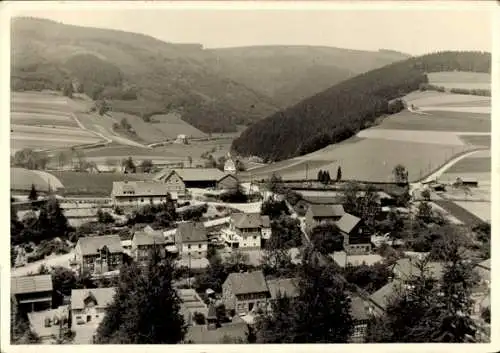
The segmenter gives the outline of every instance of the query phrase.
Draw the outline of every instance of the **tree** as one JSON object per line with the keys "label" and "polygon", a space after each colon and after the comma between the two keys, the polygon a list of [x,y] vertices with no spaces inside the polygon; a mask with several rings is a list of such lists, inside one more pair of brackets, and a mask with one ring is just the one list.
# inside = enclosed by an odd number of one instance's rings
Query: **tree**
{"label": "tree", "polygon": [[356,197],[356,204],[354,214],[364,220],[365,225],[371,229],[373,229],[375,225],[376,216],[377,217],[381,211],[381,207],[378,195],[374,187],[369,185],[361,197]]}
{"label": "tree", "polygon": [[387,284],[391,275],[391,271],[386,264],[381,263],[377,263],[372,265],[362,264],[358,266],[347,265],[344,270],[344,278],[350,283],[352,283],[361,288],[369,293],[373,293]]}
{"label": "tree", "polygon": [[338,166],[336,180],[336,182],[340,182],[342,179],[342,171],[341,166]]}
{"label": "tree", "polygon": [[354,182],[348,182],[344,189],[343,190],[343,201],[342,203],[346,212],[353,214],[357,214],[358,197],[359,191],[360,193],[361,188],[359,184]]}
{"label": "tree", "polygon": [[69,81],[65,83],[63,87],[63,92],[62,92],[64,96],[71,98],[73,97],[74,90],[73,89],[73,85],[71,81]]}
{"label": "tree", "polygon": [[289,215],[289,211],[288,206],[287,206],[285,201],[276,201],[272,199],[263,202],[261,206],[261,215],[266,215],[270,217],[272,219],[276,219],[282,216],[283,215]]}
{"label": "tree", "polygon": [[418,207],[418,211],[417,215],[418,219],[419,219],[425,223],[429,223],[432,221],[433,217],[433,213],[431,205],[427,202],[424,201],[419,203]]}
{"label": "tree", "polygon": [[67,152],[68,151],[60,151],[57,155],[57,159],[59,167],[62,168],[69,163],[69,162],[71,158]]}
{"label": "tree", "polygon": [[336,224],[332,223],[328,224],[321,224],[312,229],[310,237],[312,243],[315,250],[324,255],[330,254],[336,251],[341,251],[343,247],[344,238]]}
{"label": "tree", "polygon": [[122,162],[122,166],[124,169],[124,173],[136,173],[136,167],[134,162],[131,156],[127,157],[129,158],[123,160]]}
{"label": "tree", "polygon": [[285,188],[281,176],[275,173],[273,173],[270,179],[267,184],[269,191],[276,194],[283,194],[285,190]]}
{"label": "tree", "polygon": [[408,172],[406,168],[401,164],[397,164],[393,169],[393,174],[395,182],[399,184],[407,184],[408,182]]}
{"label": "tree", "polygon": [[317,176],[317,180],[322,183],[323,183],[324,179],[324,174],[323,170],[320,169],[318,172]]}
{"label": "tree", "polygon": [[187,158],[188,158],[189,167],[190,167],[191,169],[193,160],[192,156],[188,156]]}
{"label": "tree", "polygon": [[141,162],[141,165],[140,165],[144,173],[150,173],[152,170],[154,165],[151,159],[146,159]]}
{"label": "tree", "polygon": [[106,315],[97,330],[97,343],[102,344],[175,344],[183,341],[186,331],[186,327],[180,309],[181,302],[176,291],[172,286],[174,266],[170,259],[166,258],[160,259],[159,252],[155,251],[146,269],[142,268],[136,264],[124,265],[120,273],[120,282],[112,303],[106,310]]}
{"label": "tree", "polygon": [[36,201],[38,198],[38,194],[34,184],[32,184],[31,190],[29,194],[28,199],[31,201]]}
{"label": "tree", "polygon": [[77,87],[77,92],[81,94],[83,94],[85,91],[83,83],[79,83]]}
{"label": "tree", "polygon": [[256,327],[257,343],[261,344],[266,343],[294,343],[294,335],[289,333],[293,330],[295,323],[295,309],[293,301],[289,298],[278,293],[278,297],[271,303],[271,311],[257,318]]}
{"label": "tree", "polygon": [[103,210],[99,208],[97,212],[98,222],[101,223],[114,223],[114,219],[109,212],[103,211]]}
{"label": "tree", "polygon": [[287,250],[294,247],[299,247],[302,243],[302,232],[299,220],[285,215],[281,215],[280,217],[272,221],[271,226],[271,236],[269,240],[266,244],[266,249],[282,249]]}
{"label": "tree", "polygon": [[431,197],[431,194],[429,189],[426,189],[422,191],[421,195],[425,201],[430,201]]}

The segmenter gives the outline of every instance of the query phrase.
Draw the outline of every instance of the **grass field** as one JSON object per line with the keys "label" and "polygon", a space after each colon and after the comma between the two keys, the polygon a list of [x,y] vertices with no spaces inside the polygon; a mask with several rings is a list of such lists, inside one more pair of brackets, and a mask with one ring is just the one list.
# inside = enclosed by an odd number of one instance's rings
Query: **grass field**
{"label": "grass field", "polygon": [[491,135],[459,135],[459,138],[462,140],[466,143],[477,146],[481,146],[490,147],[491,145]]}
{"label": "grass field", "polygon": [[489,114],[471,114],[459,112],[439,111],[440,112],[430,111],[425,115],[416,114],[408,111],[403,111],[390,116],[384,119],[380,125],[373,128],[376,129],[388,129],[409,130],[432,131],[473,132],[491,132],[491,119]]}
{"label": "grass field", "polygon": [[437,72],[435,73],[430,73],[427,75],[429,79],[429,83],[434,85],[441,86],[449,89],[453,88],[474,89],[490,89],[491,85],[491,75],[487,73],[465,72]]}
{"label": "grass field", "polygon": [[60,114],[43,113],[29,112],[11,112],[11,124],[32,126],[46,126],[69,127],[78,127],[78,126],[75,120],[69,116]]}
{"label": "grass field", "polygon": [[476,158],[471,157],[469,158],[465,158],[461,160],[452,166],[447,170],[447,173],[484,173],[491,172],[491,158],[486,157]]}
{"label": "grass field", "polygon": [[489,202],[479,202],[469,201],[463,202],[457,201],[456,204],[484,221],[490,221],[491,219],[491,203]]}
{"label": "grass field", "polygon": [[470,104],[480,101],[480,102],[489,101],[491,102],[491,98],[481,96],[458,94],[442,92],[432,91],[427,91],[423,92],[415,91],[405,96],[404,98],[408,103],[413,104],[419,107],[431,106],[438,105],[461,104],[472,103]]}
{"label": "grass field", "polygon": [[456,204],[455,202],[446,200],[437,200],[433,202],[435,202],[438,206],[442,208],[448,212],[453,216],[465,224],[471,226],[482,222],[483,220],[475,215],[464,208]]}

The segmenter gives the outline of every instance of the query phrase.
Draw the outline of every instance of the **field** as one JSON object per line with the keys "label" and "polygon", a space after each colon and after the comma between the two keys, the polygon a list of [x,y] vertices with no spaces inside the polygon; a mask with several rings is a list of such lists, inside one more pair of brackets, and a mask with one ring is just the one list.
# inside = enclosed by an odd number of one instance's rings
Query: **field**
{"label": "field", "polygon": [[449,89],[453,88],[472,89],[491,89],[491,75],[486,73],[466,72],[437,72],[435,73],[430,73],[427,75],[429,79],[429,83],[437,86],[441,86]]}
{"label": "field", "polygon": [[[468,113],[446,110],[449,107],[442,105],[440,110],[417,113],[406,110],[385,118],[375,127],[363,130],[355,137],[341,143],[327,147],[307,155],[253,169],[250,173],[241,173],[242,179],[266,179],[274,172],[281,175],[284,180],[305,179],[307,169],[308,178],[315,179],[319,169],[328,170],[331,175],[336,175],[337,167],[341,166],[343,179],[378,182],[393,182],[392,169],[400,163],[407,167],[410,181],[416,181],[442,166],[454,156],[478,147],[486,146],[491,137],[491,121],[490,114],[478,113]],[[484,97],[425,91],[411,93],[405,99],[422,110],[442,104],[453,104],[462,103],[472,106],[479,101],[478,108],[490,108],[483,103],[490,100]]]}
{"label": "field", "polygon": [[24,148],[40,149],[59,148],[63,148],[81,144],[87,144],[99,142],[101,138],[90,132],[84,130],[80,127],[75,119],[71,108],[67,103],[66,98],[59,96],[46,93],[16,93],[12,93],[11,102],[11,150],[15,151]]}
{"label": "field", "polygon": [[446,200],[436,200],[435,203],[453,216],[463,223],[467,225],[472,225],[477,224],[482,222],[482,219],[478,217],[464,208],[458,205],[454,202]]}

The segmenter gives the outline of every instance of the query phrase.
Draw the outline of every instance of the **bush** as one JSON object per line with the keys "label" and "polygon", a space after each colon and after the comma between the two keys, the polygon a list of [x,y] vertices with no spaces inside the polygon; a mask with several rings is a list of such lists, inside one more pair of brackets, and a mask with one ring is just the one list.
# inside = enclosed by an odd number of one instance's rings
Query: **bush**
{"label": "bush", "polygon": [[193,319],[196,324],[200,325],[204,325],[206,322],[205,316],[201,313],[199,312],[195,312],[193,316]]}

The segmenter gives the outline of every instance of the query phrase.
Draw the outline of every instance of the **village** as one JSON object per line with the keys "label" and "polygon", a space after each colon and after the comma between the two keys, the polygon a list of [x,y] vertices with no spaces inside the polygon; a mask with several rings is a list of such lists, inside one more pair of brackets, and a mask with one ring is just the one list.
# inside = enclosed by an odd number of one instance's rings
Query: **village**
{"label": "village", "polygon": [[[337,275],[350,288],[351,314],[354,321],[351,342],[365,342],[369,323],[372,317],[383,313],[390,298],[401,284],[417,272],[421,261],[425,261],[433,278],[440,279],[445,264],[421,235],[402,236],[408,223],[415,233],[424,232],[422,228],[453,223],[426,203],[444,188],[444,184],[434,183],[417,190],[397,183],[384,191],[379,187],[325,180],[325,173],[318,174],[318,181],[297,185],[283,182],[277,174],[262,182],[240,182],[234,161],[229,154],[223,171],[216,169],[166,167],[145,181],[115,181],[109,198],[74,197],[64,198],[63,191],[48,187],[49,193],[41,193],[33,200],[34,187],[11,191],[25,201],[12,203],[16,213],[25,214],[51,203],[57,203],[78,235],[68,239],[49,239],[37,244],[23,240],[15,246],[11,285],[12,328],[17,327],[16,318],[25,318],[30,333],[43,343],[60,343],[66,340],[80,344],[94,344],[96,332],[114,298],[122,266],[132,261],[146,266],[154,251],[175,261],[174,285],[181,302],[181,312],[187,326],[186,343],[245,343],[261,315],[272,310],[273,303],[284,295],[292,299],[299,294],[299,283],[290,269],[299,264],[307,245],[317,249],[320,262],[328,263],[338,269]],[[480,277],[474,292],[474,318],[487,336],[490,305],[489,283],[490,259],[475,246],[470,257]],[[222,261],[227,271],[216,283],[208,278],[217,262]],[[476,225],[465,237],[479,237],[481,225]],[[87,212],[90,217],[72,218],[74,210]],[[288,263],[273,262],[284,250]],[[340,240],[326,239],[337,231]],[[51,249],[50,253],[37,254],[43,247]],[[76,285],[85,280],[92,285]]]}

